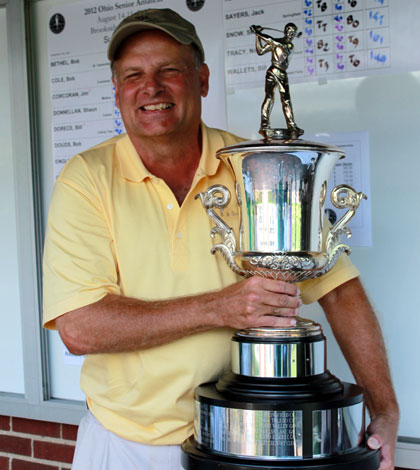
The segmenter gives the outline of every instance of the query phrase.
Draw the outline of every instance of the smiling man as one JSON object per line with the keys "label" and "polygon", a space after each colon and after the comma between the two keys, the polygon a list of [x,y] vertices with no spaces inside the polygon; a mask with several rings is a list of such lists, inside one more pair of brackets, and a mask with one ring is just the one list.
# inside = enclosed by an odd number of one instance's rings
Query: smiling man
{"label": "smiling man", "polygon": [[139,32],[130,36],[118,50],[113,62],[114,76],[113,80],[116,90],[116,101],[132,143],[147,169],[156,176],[161,177],[171,188],[179,204],[181,204],[189,189],[201,155],[201,135],[199,131],[201,115],[201,97],[205,97],[208,92],[209,71],[207,65],[200,62],[200,55],[189,45],[182,45],[167,34],[155,29]]}
{"label": "smiling man", "polygon": [[[210,221],[195,195],[217,182],[235,191],[231,173],[215,158],[216,150],[242,140],[227,132],[206,127],[201,120],[201,99],[208,94],[209,69],[204,62],[204,50],[193,25],[168,8],[140,11],[126,19],[116,28],[108,49],[116,92],[116,98],[127,132],[73,157],[64,168],[56,183],[49,213],[44,255],[44,326],[58,330],[71,353],[86,355],[81,376],[81,386],[86,396],[89,411],[80,424],[73,470],[181,470],[179,445],[193,432],[193,391],[199,384],[217,379],[229,365],[231,331],[248,327],[293,325],[302,300],[308,303],[319,299],[360,384],[367,390],[368,403],[374,419],[372,423],[373,440],[383,448],[384,468],[391,468],[398,412],[393,392],[380,330],[358,279],[358,272],[343,255],[331,272],[319,279],[305,282],[299,290],[295,285],[263,278],[239,279],[221,258],[211,256]],[[236,225],[235,208],[225,218],[230,225]]]}

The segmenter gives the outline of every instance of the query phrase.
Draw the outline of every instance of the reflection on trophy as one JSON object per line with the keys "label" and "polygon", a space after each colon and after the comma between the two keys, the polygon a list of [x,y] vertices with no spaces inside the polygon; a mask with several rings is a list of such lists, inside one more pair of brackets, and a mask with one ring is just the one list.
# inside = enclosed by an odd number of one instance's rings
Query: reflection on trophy
{"label": "reflection on trophy", "polygon": [[[304,469],[373,470],[379,467],[379,451],[371,451],[365,444],[364,402],[362,389],[356,385],[342,382],[330,373],[326,366],[326,342],[320,325],[306,319],[298,318],[296,326],[280,328],[253,328],[236,332],[232,339],[232,369],[216,383],[208,383],[196,388],[194,435],[182,445],[184,469],[226,470],[241,469]],[[257,53],[272,52],[272,63],[267,72],[260,130],[264,140],[246,142],[220,149],[216,155],[230,170],[235,182],[236,194],[232,195],[226,187],[216,184],[198,196],[214,225],[210,236],[219,238],[211,252],[221,254],[234,272],[247,277],[256,275],[296,282],[321,276],[330,270],[342,252],[350,253],[350,248],[341,242],[343,235],[350,237],[350,230],[346,225],[355,213],[364,195],[345,185],[336,186],[331,192],[331,199],[335,207],[346,211],[333,225],[329,225],[324,214],[324,205],[327,195],[327,182],[336,162],[346,156],[340,148],[298,139],[303,133],[294,122],[286,71],[293,46],[291,42],[297,35],[297,26],[289,22],[284,31],[284,37],[274,39],[257,26],[250,27],[257,37]],[[270,116],[276,89],[280,91],[287,129],[270,128]],[[231,199],[236,199],[240,216],[238,234],[225,223],[219,211],[227,206]]]}

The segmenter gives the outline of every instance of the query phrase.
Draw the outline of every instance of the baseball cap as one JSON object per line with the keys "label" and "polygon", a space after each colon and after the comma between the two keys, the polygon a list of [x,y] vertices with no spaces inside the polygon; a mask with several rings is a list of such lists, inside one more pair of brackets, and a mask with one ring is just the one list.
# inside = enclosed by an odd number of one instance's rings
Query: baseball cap
{"label": "baseball cap", "polygon": [[196,32],[194,25],[188,21],[171,9],[166,8],[164,9],[148,9],[139,11],[122,20],[113,33],[109,44],[107,53],[108,59],[112,62],[115,58],[117,50],[124,40],[133,34],[144,30],[153,29],[158,29],[163,31],[182,44],[187,45],[195,45],[199,51],[203,62],[205,58],[203,46]]}

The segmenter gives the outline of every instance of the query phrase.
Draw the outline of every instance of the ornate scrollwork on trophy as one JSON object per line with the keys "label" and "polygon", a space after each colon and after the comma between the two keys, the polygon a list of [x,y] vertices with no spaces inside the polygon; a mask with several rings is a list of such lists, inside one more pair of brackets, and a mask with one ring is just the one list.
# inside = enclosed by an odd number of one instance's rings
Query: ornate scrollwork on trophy
{"label": "ornate scrollwork on trophy", "polygon": [[318,233],[318,251],[321,251],[322,247],[323,234],[322,231],[324,216],[324,206],[327,195],[327,181],[325,180],[322,185],[321,188],[319,202],[319,212]]}
{"label": "ornate scrollwork on trophy", "polygon": [[200,198],[202,204],[211,220],[216,224],[210,231],[210,235],[213,239],[217,235],[221,236],[222,242],[214,245],[211,252],[213,254],[218,251],[222,254],[229,267],[235,272],[246,277],[251,276],[247,272],[241,269],[234,261],[234,254],[236,251],[236,239],[233,231],[217,214],[213,209],[223,209],[230,203],[230,191],[224,185],[213,185],[204,192],[201,192],[195,196],[195,199]]}
{"label": "ornate scrollwork on trophy", "polygon": [[316,265],[314,258],[310,256],[295,256],[285,253],[280,254],[258,255],[249,258],[248,260],[250,264],[255,266],[261,270],[252,272],[258,275],[275,279],[294,282],[301,281],[313,277],[312,271]]}
{"label": "ornate scrollwork on trophy", "polygon": [[338,185],[331,191],[331,200],[334,206],[339,209],[349,209],[329,230],[326,240],[326,251],[328,262],[320,276],[330,270],[335,263],[339,255],[344,252],[350,255],[351,249],[340,241],[343,236],[351,238],[351,231],[346,225],[355,214],[362,200],[368,198],[363,192],[357,192],[350,186],[342,184],[343,185]]}
{"label": "ornate scrollwork on trophy", "polygon": [[306,257],[290,256],[285,253],[280,255],[256,256],[250,260],[251,264],[254,264],[259,266],[263,266],[271,270],[277,270],[275,271],[284,270],[286,271],[298,269],[302,270],[314,268],[315,264],[314,260],[310,256]]}

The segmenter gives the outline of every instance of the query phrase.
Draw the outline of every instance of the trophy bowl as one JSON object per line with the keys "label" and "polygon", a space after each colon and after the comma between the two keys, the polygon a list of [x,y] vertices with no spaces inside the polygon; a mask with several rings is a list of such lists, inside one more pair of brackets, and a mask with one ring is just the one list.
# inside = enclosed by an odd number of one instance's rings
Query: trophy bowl
{"label": "trophy bowl", "polygon": [[270,139],[266,140],[246,142],[219,150],[217,155],[230,170],[235,181],[237,203],[240,210],[240,231],[237,235],[214,210],[226,208],[232,197],[228,189],[221,185],[214,185],[198,195],[209,216],[216,223],[211,233],[212,237],[219,235],[222,241],[213,247],[213,252],[221,252],[232,270],[246,277],[256,275],[297,282],[323,275],[330,270],[342,252],[350,252],[349,247],[341,242],[342,235],[350,237],[350,231],[346,225],[353,216],[365,195],[346,185],[338,185],[331,192],[331,199],[334,206],[348,211],[332,226],[327,228],[324,213],[328,179],[337,161],[346,155],[337,147],[301,140]]}

